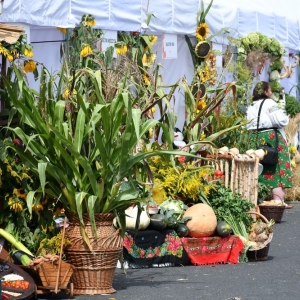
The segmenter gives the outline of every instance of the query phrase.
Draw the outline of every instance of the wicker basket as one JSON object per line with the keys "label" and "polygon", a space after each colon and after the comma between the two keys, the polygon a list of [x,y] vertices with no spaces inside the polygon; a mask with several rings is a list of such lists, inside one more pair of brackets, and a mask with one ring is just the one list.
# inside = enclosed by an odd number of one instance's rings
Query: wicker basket
{"label": "wicker basket", "polygon": [[[270,243],[273,237],[273,233],[272,231],[269,235],[268,239],[257,249],[252,249],[250,248],[247,252],[247,256],[249,261],[260,261],[267,260],[269,251]],[[251,214],[255,214],[261,217],[262,220],[266,223],[268,223],[268,219],[263,215],[259,213],[255,212],[251,212]]]}
{"label": "wicker basket", "polygon": [[58,272],[59,272],[59,275],[58,288],[66,288],[74,271],[74,266],[69,263],[64,262],[62,261],[61,263],[60,270],[57,269],[59,268],[58,263],[44,262],[41,263],[32,269],[37,271],[43,286],[48,287],[52,287],[54,288],[56,284]]}
{"label": "wicker basket", "polygon": [[284,205],[278,206],[260,205],[259,204],[260,213],[264,216],[269,220],[274,219],[275,222],[280,224],[285,210],[285,206]]}
{"label": "wicker basket", "polygon": [[83,216],[85,224],[85,231],[89,239],[92,250],[91,252],[82,238],[79,219],[77,215],[68,215],[69,221],[69,226],[66,230],[66,236],[72,243],[71,247],[64,249],[68,262],[74,265],[76,269],[75,270],[72,277],[72,281],[74,285],[74,294],[110,294],[116,291],[112,286],[113,279],[118,260],[121,254],[123,247],[123,240],[119,233],[112,225],[114,214],[110,213],[105,214],[95,214],[95,219],[98,238],[95,238],[92,231],[92,226],[87,213]]}

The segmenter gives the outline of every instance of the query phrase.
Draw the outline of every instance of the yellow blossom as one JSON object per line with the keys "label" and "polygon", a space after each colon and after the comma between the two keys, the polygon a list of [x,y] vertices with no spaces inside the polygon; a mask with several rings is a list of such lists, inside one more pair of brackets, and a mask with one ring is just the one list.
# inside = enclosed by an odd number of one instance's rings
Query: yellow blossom
{"label": "yellow blossom", "polygon": [[125,54],[128,50],[127,45],[125,45],[118,47],[117,45],[116,48],[116,53],[117,55],[121,55]]}
{"label": "yellow blossom", "polygon": [[290,145],[289,150],[292,154],[296,154],[297,150],[295,147],[291,146]]}
{"label": "yellow blossom", "polygon": [[30,60],[24,63],[24,67],[23,68],[25,72],[32,72],[36,69],[36,65],[34,61],[32,60]]}
{"label": "yellow blossom", "polygon": [[157,36],[148,36],[150,42],[153,46],[155,44],[158,38]]}
{"label": "yellow blossom", "polygon": [[85,57],[92,53],[93,52],[90,46],[88,45],[87,45],[83,47],[80,53],[80,56]]}
{"label": "yellow blossom", "polygon": [[95,19],[93,20],[87,20],[86,23],[87,26],[90,27],[96,26],[96,22]]}
{"label": "yellow blossom", "polygon": [[151,85],[150,76],[147,74],[146,73],[143,77],[143,82],[144,80],[145,85],[150,86]]}
{"label": "yellow blossom", "polygon": [[33,53],[31,49],[26,49],[28,48],[25,49],[23,54],[25,55],[23,56],[31,57],[32,58],[33,57]]}
{"label": "yellow blossom", "polygon": [[48,228],[48,229],[51,233],[55,228],[52,222],[51,224]]}
{"label": "yellow blossom", "polygon": [[202,23],[197,27],[196,32],[196,38],[201,41],[203,41],[206,37],[210,31],[209,30],[208,25],[206,23]]}
{"label": "yellow blossom", "polygon": [[296,166],[297,166],[295,161],[293,160],[291,160],[291,164],[292,168],[296,168]]}
{"label": "yellow blossom", "polygon": [[67,33],[67,29],[66,28],[58,27],[57,28],[58,30],[65,34]]}
{"label": "yellow blossom", "polygon": [[156,58],[156,54],[144,54],[142,59],[143,65],[143,66],[147,67],[151,67],[153,64]]}
{"label": "yellow blossom", "polygon": [[202,140],[206,138],[206,134],[202,133],[200,136],[200,139],[198,140]]}
{"label": "yellow blossom", "polygon": [[206,100],[199,100],[197,104],[197,109],[200,110],[204,109],[207,105],[205,101]]}

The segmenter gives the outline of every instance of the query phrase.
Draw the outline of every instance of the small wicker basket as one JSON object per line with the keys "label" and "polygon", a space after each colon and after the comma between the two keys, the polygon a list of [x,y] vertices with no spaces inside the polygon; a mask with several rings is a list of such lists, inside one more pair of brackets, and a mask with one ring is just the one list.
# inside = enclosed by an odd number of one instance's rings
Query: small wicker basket
{"label": "small wicker basket", "polygon": [[[247,256],[249,261],[260,261],[267,260],[269,251],[270,243],[273,237],[273,232],[270,232],[268,238],[259,248],[253,249],[250,248],[247,252]],[[268,219],[263,215],[259,213],[255,212],[251,212],[251,214],[255,214],[261,217],[262,220],[266,223],[268,223]]]}
{"label": "small wicker basket", "polygon": [[275,222],[280,224],[285,210],[285,206],[283,205],[277,206],[263,205],[259,205],[260,213],[264,216],[269,220],[274,219]]}

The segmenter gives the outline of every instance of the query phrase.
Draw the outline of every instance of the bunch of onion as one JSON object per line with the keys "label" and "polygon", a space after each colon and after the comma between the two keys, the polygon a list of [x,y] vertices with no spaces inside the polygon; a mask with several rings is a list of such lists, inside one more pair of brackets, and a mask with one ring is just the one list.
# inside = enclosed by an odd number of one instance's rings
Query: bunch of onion
{"label": "bunch of onion", "polygon": [[276,222],[272,219],[266,223],[264,222],[260,219],[257,220],[257,221],[251,224],[251,227],[250,232],[248,238],[249,241],[253,242],[252,244],[252,248],[259,248],[261,244],[268,240],[269,236],[270,233],[273,232],[273,226]]}

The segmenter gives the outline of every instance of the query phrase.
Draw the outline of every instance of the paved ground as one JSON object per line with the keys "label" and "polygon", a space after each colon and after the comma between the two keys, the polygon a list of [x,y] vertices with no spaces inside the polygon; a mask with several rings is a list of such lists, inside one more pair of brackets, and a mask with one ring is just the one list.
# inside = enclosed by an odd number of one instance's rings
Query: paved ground
{"label": "paved ground", "polygon": [[125,276],[119,268],[116,272],[113,287],[118,291],[110,295],[80,296],[76,296],[76,300],[119,300],[123,299],[132,300],[152,300],[156,299],[191,300],[199,299],[216,300],[300,300],[300,245],[299,241],[300,235],[300,203],[292,203],[293,208],[285,211],[281,223],[275,225],[274,236],[270,246],[268,261],[258,262],[252,262],[234,265],[196,266],[171,267],[163,268],[129,269]]}

